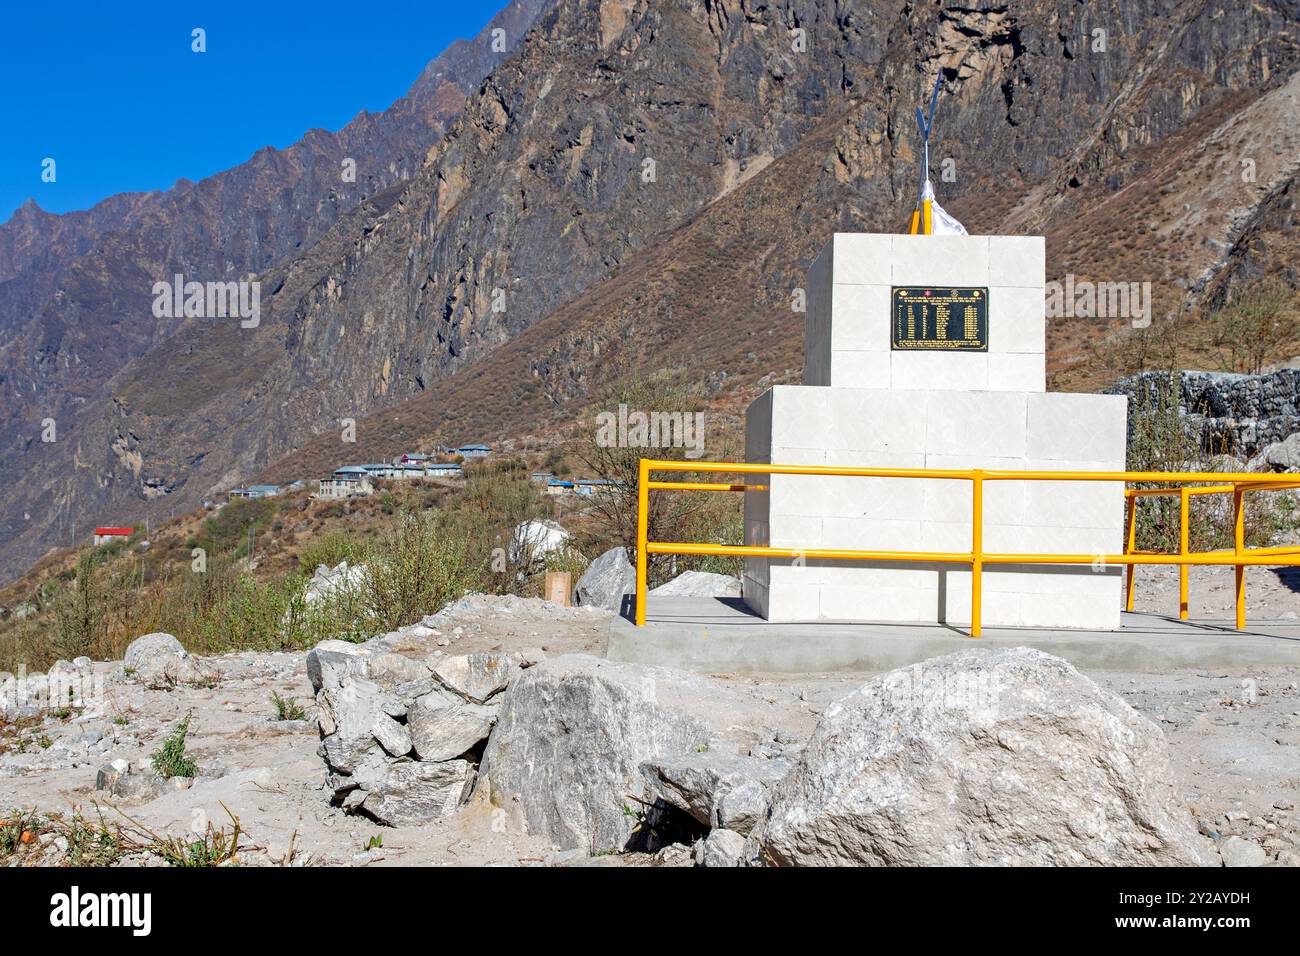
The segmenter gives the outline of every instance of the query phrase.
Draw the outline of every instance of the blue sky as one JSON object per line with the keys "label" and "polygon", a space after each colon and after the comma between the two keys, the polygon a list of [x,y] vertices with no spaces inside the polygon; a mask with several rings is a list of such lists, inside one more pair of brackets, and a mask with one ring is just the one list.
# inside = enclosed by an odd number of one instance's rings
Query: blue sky
{"label": "blue sky", "polygon": [[[404,94],[425,64],[457,38],[472,38],[508,0],[419,0],[274,2],[116,2],[80,0],[27,3],[8,0],[0,42],[0,222],[30,196],[52,213],[87,208],[112,193],[169,188],[179,178],[199,179],[238,164],[262,146],[286,147],[314,126],[336,131],[361,109],[380,111]],[[206,29],[207,53],[191,52],[191,30]],[[56,182],[42,182],[42,162],[54,158]]]}

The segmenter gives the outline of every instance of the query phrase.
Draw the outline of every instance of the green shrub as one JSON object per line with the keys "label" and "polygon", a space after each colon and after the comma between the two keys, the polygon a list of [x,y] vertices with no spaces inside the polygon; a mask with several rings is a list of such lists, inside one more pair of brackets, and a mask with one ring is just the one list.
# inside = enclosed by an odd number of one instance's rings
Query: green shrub
{"label": "green shrub", "polygon": [[175,777],[193,777],[197,775],[197,764],[185,754],[185,744],[192,714],[187,714],[176,727],[171,734],[166,737],[158,750],[152,755],[152,765],[155,771],[166,780]]}
{"label": "green shrub", "polygon": [[57,626],[55,648],[58,656],[70,660],[80,656],[96,656],[105,636],[108,594],[104,586],[96,551],[86,551],[80,556],[72,588],[57,605]]}
{"label": "green shrub", "polygon": [[374,625],[379,630],[391,630],[434,612],[475,587],[481,580],[480,570],[471,559],[465,538],[452,532],[444,515],[431,511],[416,511],[400,515],[396,529],[373,552],[367,565],[365,600]]}
{"label": "green shrub", "polygon": [[305,720],[307,716],[305,709],[295,700],[280,696],[277,691],[272,691],[271,698],[277,721],[296,721]]}
{"label": "green shrub", "polygon": [[[1138,396],[1134,403],[1127,455],[1128,471],[1199,472],[1239,471],[1242,466],[1216,448],[1205,448],[1187,425],[1178,397],[1179,372],[1173,371],[1154,389]],[[1252,492],[1246,496],[1245,546],[1260,547],[1273,545],[1300,529],[1300,508],[1292,491]],[[1139,496],[1135,512],[1136,527],[1135,545],[1138,550],[1171,553],[1179,552],[1181,535],[1180,495]],[[1233,548],[1235,537],[1232,494],[1191,495],[1188,525],[1189,551],[1201,551]],[[1169,482],[1135,483],[1136,488],[1177,487]]]}
{"label": "green shrub", "polygon": [[364,549],[358,544],[353,536],[340,529],[331,529],[313,540],[301,550],[299,557],[299,566],[305,573],[312,574],[320,564],[332,568],[346,560],[352,565],[362,559]]}

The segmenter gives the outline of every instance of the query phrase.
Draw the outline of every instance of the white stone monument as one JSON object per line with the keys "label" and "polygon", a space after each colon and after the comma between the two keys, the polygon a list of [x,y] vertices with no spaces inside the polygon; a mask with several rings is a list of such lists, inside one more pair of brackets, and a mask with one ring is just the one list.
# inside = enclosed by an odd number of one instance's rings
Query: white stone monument
{"label": "white stone monument", "polygon": [[[747,411],[746,456],[750,462],[892,468],[1123,471],[1125,462],[1126,402],[1122,396],[1045,392],[1044,241],[1041,237],[938,235],[835,234],[808,274],[804,386],[774,386],[753,402]],[[752,474],[748,482],[769,488],[745,492],[745,544],[796,548],[966,552],[971,550],[972,482],[960,480]],[[772,621],[835,620],[968,623],[971,611],[969,565],[788,559],[746,559],[743,598],[758,613]],[[1124,501],[1121,482],[987,481],[984,485],[983,545],[985,552],[1111,554],[1122,552]],[[1120,625],[1121,567],[984,564],[982,616],[983,625],[1114,629]]]}

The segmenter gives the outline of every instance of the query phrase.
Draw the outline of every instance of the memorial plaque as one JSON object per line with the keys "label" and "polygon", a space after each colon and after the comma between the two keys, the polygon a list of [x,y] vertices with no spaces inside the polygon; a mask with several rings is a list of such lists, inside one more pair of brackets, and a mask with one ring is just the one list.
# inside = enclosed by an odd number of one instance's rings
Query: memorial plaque
{"label": "memorial plaque", "polygon": [[892,350],[929,350],[986,352],[988,348],[988,288],[916,287],[894,287],[892,291],[891,346]]}

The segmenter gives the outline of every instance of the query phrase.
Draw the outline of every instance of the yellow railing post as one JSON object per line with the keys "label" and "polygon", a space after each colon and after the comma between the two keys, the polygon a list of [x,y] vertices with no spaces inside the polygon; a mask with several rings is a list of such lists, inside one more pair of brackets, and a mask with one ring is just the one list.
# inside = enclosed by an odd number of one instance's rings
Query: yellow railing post
{"label": "yellow railing post", "polygon": [[[1136,513],[1137,495],[1127,494],[1127,533],[1125,554],[1131,554],[1135,551],[1136,535]],[[1134,563],[1128,563],[1126,567],[1125,598],[1125,610],[1132,612],[1134,604]]]}
{"label": "yellow railing post", "polygon": [[[1234,551],[1239,557],[1244,549],[1244,490],[1234,483],[1233,497],[1234,507]],[[1245,566],[1238,563],[1235,567],[1235,592],[1236,624],[1237,630],[1244,630],[1246,621],[1245,614]]]}
{"label": "yellow railing post", "polygon": [[982,544],[983,471],[975,470],[972,474],[972,522],[971,625],[970,637],[978,639],[981,635],[982,587],[983,546]]}
{"label": "yellow railing post", "polygon": [[[1180,557],[1186,557],[1189,552],[1189,510],[1190,498],[1186,485],[1179,488],[1180,498],[1180,546],[1179,553]],[[1179,566],[1179,618],[1185,620],[1189,618],[1188,596],[1188,572],[1189,566],[1182,562]]]}
{"label": "yellow railing post", "polygon": [[648,557],[647,546],[648,530],[649,480],[649,461],[643,458],[639,462],[636,561],[635,624],[640,627],[645,624],[646,613]]}

